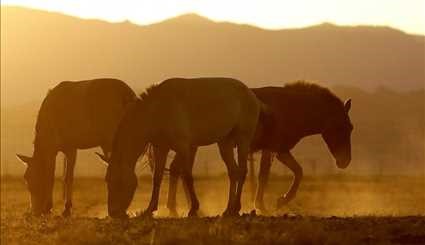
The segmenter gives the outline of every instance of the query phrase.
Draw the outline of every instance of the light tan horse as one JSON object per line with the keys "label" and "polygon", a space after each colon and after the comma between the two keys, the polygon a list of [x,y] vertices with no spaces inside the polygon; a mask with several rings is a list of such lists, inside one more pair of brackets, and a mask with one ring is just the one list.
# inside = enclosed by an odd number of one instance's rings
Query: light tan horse
{"label": "light tan horse", "polygon": [[[150,203],[144,214],[151,215],[157,209],[160,186],[167,156],[170,149],[175,151],[183,177],[190,193],[191,206],[189,216],[196,215],[199,204],[193,185],[192,171],[193,151],[199,146],[218,143],[221,156],[226,164],[230,180],[229,197],[227,208],[225,214],[232,215],[237,214],[241,208],[240,199],[247,170],[247,158],[251,142],[254,136],[261,109],[261,104],[251,90],[238,80],[227,78],[200,78],[194,79],[172,78],[152,87],[143,94],[141,99],[131,105],[121,121],[115,136],[113,146],[106,177],[108,189],[108,212],[111,217],[126,217],[126,211],[130,204],[137,186],[137,178],[134,172],[135,165],[138,158],[145,150],[148,143],[153,145],[155,164],[152,195]],[[238,152],[238,165],[233,155],[233,149],[236,144]]]}
{"label": "light tan horse", "polygon": [[31,197],[31,208],[33,213],[37,215],[49,212],[52,207],[52,197],[56,156],[59,151],[65,153],[64,180],[64,190],[65,208],[63,215],[70,215],[72,204],[72,192],[74,169],[76,158],[77,149],[85,149],[100,146],[106,156],[110,153],[114,133],[127,105],[136,98],[135,94],[124,82],[114,79],[97,79],[88,81],[68,82],[62,82],[49,91],[40,108],[36,124],[33,156],[29,157],[17,154],[18,158],[28,165],[24,177],[27,183]]}

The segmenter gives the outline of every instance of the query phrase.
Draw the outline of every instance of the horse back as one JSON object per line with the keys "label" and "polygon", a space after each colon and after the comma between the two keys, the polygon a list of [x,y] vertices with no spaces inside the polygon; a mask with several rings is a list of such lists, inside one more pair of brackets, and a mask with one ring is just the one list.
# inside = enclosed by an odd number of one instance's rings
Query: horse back
{"label": "horse back", "polygon": [[267,149],[273,151],[289,150],[299,141],[301,133],[297,127],[299,124],[298,120],[302,120],[301,116],[296,114],[300,112],[297,109],[297,98],[288,94],[283,87],[275,87],[271,86],[269,87],[255,88],[251,89],[258,99],[264,103],[267,107],[268,112],[260,115],[259,121],[256,134],[251,147],[255,150],[262,149]]}
{"label": "horse back", "polygon": [[158,95],[158,107],[164,108],[164,110],[156,110],[158,114],[158,118],[163,118],[156,123],[161,123],[164,131],[173,129],[176,132],[175,126],[180,127],[176,130],[182,135],[179,137],[188,137],[196,145],[205,145],[217,142],[217,139],[222,138],[229,134],[234,130],[246,131],[246,133],[250,133],[257,123],[259,111],[259,102],[253,93],[241,82],[237,80],[229,78],[198,78],[192,79],[174,78],[165,81],[158,86],[158,91],[162,90],[162,95]]}
{"label": "horse back", "polygon": [[59,140],[58,144],[62,147],[88,148],[97,146],[107,140],[111,140],[114,131],[123,113],[126,104],[130,102],[135,96],[134,92],[122,81],[114,79],[97,79],[93,80],[81,81],[74,82],[66,81],[59,84],[49,92],[44,101],[41,109],[48,118],[45,122],[48,122],[51,132],[55,132]]}

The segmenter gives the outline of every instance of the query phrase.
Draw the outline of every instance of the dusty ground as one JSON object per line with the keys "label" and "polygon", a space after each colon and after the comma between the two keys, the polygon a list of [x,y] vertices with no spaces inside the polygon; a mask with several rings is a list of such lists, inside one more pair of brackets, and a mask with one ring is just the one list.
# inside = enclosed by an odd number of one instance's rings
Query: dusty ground
{"label": "dusty ground", "polygon": [[[136,243],[175,244],[185,244],[189,242],[197,244],[246,243],[269,244],[277,243],[294,244],[425,244],[425,177],[362,177],[324,176],[314,178],[306,177],[300,188],[297,198],[281,211],[273,213],[274,217],[268,217],[245,214],[238,218],[222,218],[218,216],[223,210],[226,204],[227,182],[225,178],[197,179],[196,185],[204,218],[167,218],[166,201],[167,183],[166,179],[162,189],[160,210],[154,219],[144,219],[134,218],[125,222],[112,220],[106,217],[106,191],[103,179],[75,179],[74,212],[72,219],[64,219],[58,216],[63,205],[60,199],[61,184],[57,182],[55,188],[55,208],[51,216],[40,218],[34,218],[24,214],[28,207],[28,195],[22,179],[2,179],[1,188],[1,244],[132,244]],[[290,183],[290,178],[275,178],[271,183],[266,202],[272,211],[278,195],[284,192]],[[146,207],[151,186],[149,179],[141,179],[136,197],[130,210],[134,212]],[[243,213],[248,213],[253,209],[249,193],[244,193]],[[187,210],[184,196],[179,194],[180,213],[184,215]]]}

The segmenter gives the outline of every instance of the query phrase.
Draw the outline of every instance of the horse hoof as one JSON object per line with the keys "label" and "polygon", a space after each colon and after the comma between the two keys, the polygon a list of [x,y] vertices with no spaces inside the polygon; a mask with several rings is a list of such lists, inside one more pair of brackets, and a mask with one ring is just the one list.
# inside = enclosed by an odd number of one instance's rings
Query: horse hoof
{"label": "horse hoof", "polygon": [[142,212],[141,211],[140,215],[137,216],[137,218],[152,218],[153,216],[153,212],[151,211],[146,210]]}
{"label": "horse hoof", "polygon": [[228,209],[221,215],[224,217],[235,217],[239,216],[239,212],[235,210],[232,210]]}
{"label": "horse hoof", "polygon": [[113,217],[114,219],[124,221],[124,220],[128,220],[130,218],[128,214],[123,214],[125,215],[121,215],[119,216]]}
{"label": "horse hoof", "polygon": [[190,210],[188,214],[188,217],[198,217],[197,212],[196,210]]}
{"label": "horse hoof", "polygon": [[125,211],[115,212],[108,211],[108,216],[113,219],[116,220],[128,219],[129,217],[129,216]]}
{"label": "horse hoof", "polygon": [[242,204],[238,203],[234,206],[234,212],[236,212],[238,214],[241,209],[241,205]]}

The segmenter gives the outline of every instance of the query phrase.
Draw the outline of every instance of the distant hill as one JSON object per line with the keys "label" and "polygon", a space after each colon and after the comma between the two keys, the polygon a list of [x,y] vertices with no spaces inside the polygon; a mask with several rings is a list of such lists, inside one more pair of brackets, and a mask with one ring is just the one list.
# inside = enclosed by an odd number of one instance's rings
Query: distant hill
{"label": "distant hill", "polygon": [[301,29],[277,30],[266,30],[246,25],[240,25],[224,22],[214,22],[194,14],[185,15],[147,26],[139,26],[129,22],[111,23],[95,20],[85,20],[60,14],[15,7],[1,6],[1,97],[2,107],[21,104],[31,101],[40,101],[45,95],[48,88],[63,80],[76,80],[100,77],[113,77],[125,80],[135,89],[140,90],[149,84],[174,76],[194,77],[201,76],[228,76],[238,78],[248,83],[249,86],[277,85],[287,81],[302,79],[316,80],[324,83],[355,86],[369,89],[384,86],[397,90],[408,90],[424,87],[425,77],[425,37],[410,35],[391,28],[363,26],[355,27],[343,27],[330,24],[324,24]]}

